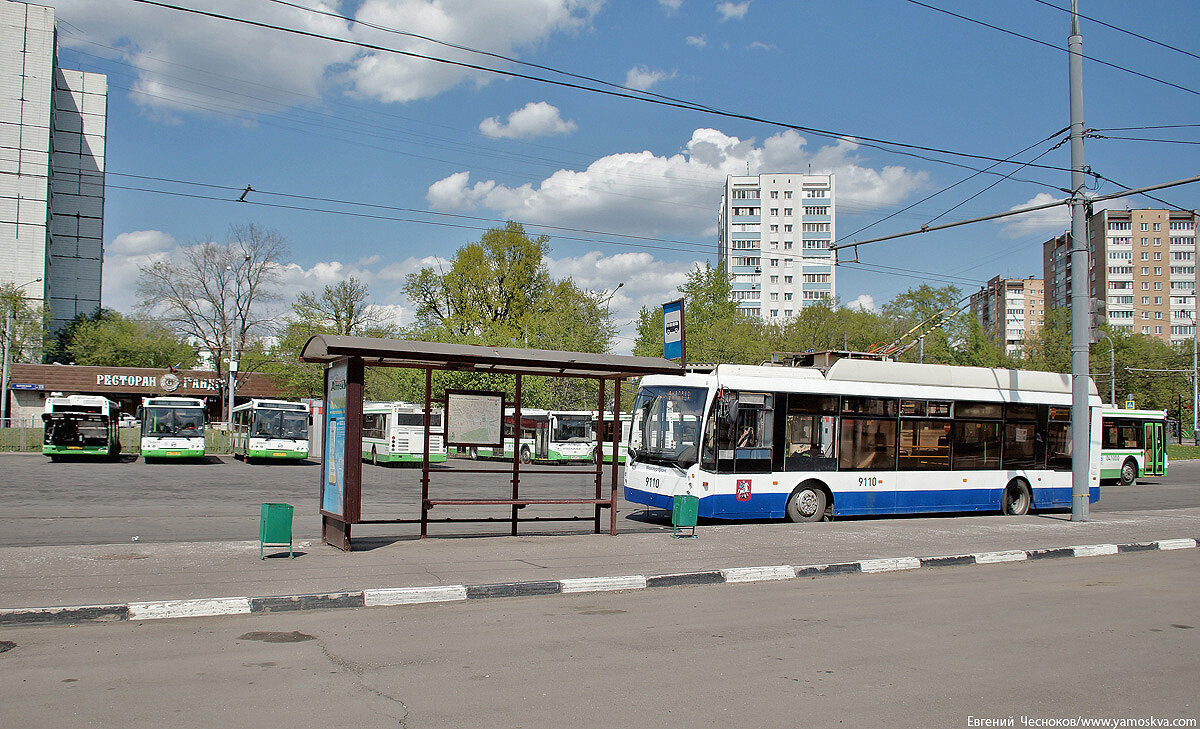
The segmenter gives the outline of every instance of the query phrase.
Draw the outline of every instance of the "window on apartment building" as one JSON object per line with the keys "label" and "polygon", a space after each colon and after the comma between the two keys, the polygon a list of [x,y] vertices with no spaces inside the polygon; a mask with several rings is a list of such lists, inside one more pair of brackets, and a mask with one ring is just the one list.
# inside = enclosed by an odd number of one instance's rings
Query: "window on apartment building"
{"label": "window on apartment building", "polygon": [[1149,290],[1149,282],[1145,281],[1144,281],[1142,282],[1141,283],[1141,289],[1144,290]]}
{"label": "window on apartment building", "polygon": [[1141,245],[1144,246],[1148,245],[1148,238],[1143,237],[1142,239],[1141,237]]}
{"label": "window on apartment building", "polygon": [[1160,231],[1161,229],[1161,223],[1157,222],[1153,223],[1153,230],[1156,231]]}
{"label": "window on apartment building", "polygon": [[1162,267],[1154,267],[1154,275],[1159,276],[1157,275],[1162,275]]}
{"label": "window on apartment building", "polygon": [[788,275],[784,277],[785,281],[785,283],[790,284],[793,282],[793,276]]}
{"label": "window on apartment building", "polygon": [[778,283],[778,279],[779,279],[778,275],[771,275],[770,278],[770,283],[774,284]]}
{"label": "window on apartment building", "polygon": [[773,199],[778,199],[778,195],[779,195],[778,191],[771,191],[770,194],[770,198]]}
{"label": "window on apartment building", "polygon": [[793,215],[793,208],[784,208],[784,214],[785,216],[789,216]]}
{"label": "window on apartment building", "polygon": [[821,198],[828,197],[829,191],[826,189],[809,189],[805,191],[805,197],[812,198]]}
{"label": "window on apartment building", "polygon": [[1155,312],[1155,317],[1153,318],[1161,320],[1163,318],[1163,314],[1160,310]]}
{"label": "window on apartment building", "polygon": [[759,199],[759,188],[734,188],[730,196],[734,199]]}
{"label": "window on apartment building", "polygon": [[792,199],[792,191],[788,190],[790,191],[784,191],[784,198],[787,199]]}
{"label": "window on apartment building", "polygon": [[1148,229],[1148,224],[1144,222],[1140,224],[1140,230],[1143,231],[1147,231]]}
{"label": "window on apartment building", "polygon": [[1162,289],[1162,283],[1160,282],[1155,282],[1154,285],[1154,290],[1159,291],[1163,290]]}
{"label": "window on apartment building", "polygon": [[805,239],[803,242],[803,248],[808,249],[824,249],[828,247],[828,241],[822,240],[815,240]]}
{"label": "window on apartment building", "polygon": [[1150,297],[1148,296],[1143,296],[1141,299],[1141,303],[1144,304],[1149,304],[1150,302]]}
{"label": "window on apartment building", "polygon": [[770,215],[773,216],[778,216],[778,208],[771,208],[770,211]]}
{"label": "window on apartment building", "polygon": [[1161,261],[1162,259],[1162,255],[1161,251],[1158,251],[1154,252],[1154,260],[1157,261]]}
{"label": "window on apartment building", "polygon": [[1163,240],[1159,237],[1155,237],[1154,240],[1154,245],[1157,246],[1161,246],[1161,240]]}
{"label": "window on apartment building", "polygon": [[1169,224],[1169,230],[1193,230],[1194,226],[1192,222],[1184,221],[1171,221]]}
{"label": "window on apartment building", "polygon": [[[785,224],[784,227],[784,232],[792,232],[794,227],[790,224]],[[790,248],[790,241],[788,247]]]}
{"label": "window on apartment building", "polygon": [[1149,275],[1149,267],[1141,267],[1141,275]]}
{"label": "window on apartment building", "polygon": [[[793,248],[793,241],[784,241],[784,249],[789,250]],[[785,231],[790,231],[790,226],[785,226]]]}
{"label": "window on apartment building", "polygon": [[778,232],[779,227],[777,224],[773,224],[769,227],[770,232]]}
{"label": "window on apartment building", "polygon": [[1150,327],[1148,326],[1143,326],[1142,329],[1142,333],[1145,334],[1149,334],[1150,332]]}
{"label": "window on apartment building", "polygon": [[790,317],[794,314],[792,309],[785,309],[784,312],[785,316]]}
{"label": "window on apartment building", "polygon": [[774,258],[770,259],[770,264],[773,268],[778,266],[778,260],[777,258]]}
{"label": "window on apartment building", "polygon": [[778,314],[779,310],[777,309],[774,309],[770,310],[770,316],[773,317],[778,317]]}
{"label": "window on apartment building", "polygon": [[784,295],[784,301],[788,301],[792,300],[793,296],[793,292],[785,292]]}
{"label": "window on apartment building", "polygon": [[779,296],[777,292],[773,292],[771,293],[770,294],[770,300],[773,301],[778,301]]}
{"label": "window on apartment building", "polygon": [[1161,334],[1163,333],[1163,329],[1161,326],[1157,326],[1153,329],[1155,329],[1155,334]]}
{"label": "window on apartment building", "polygon": [[1149,259],[1149,252],[1145,251],[1144,250],[1141,254],[1141,260],[1146,261],[1150,260]]}

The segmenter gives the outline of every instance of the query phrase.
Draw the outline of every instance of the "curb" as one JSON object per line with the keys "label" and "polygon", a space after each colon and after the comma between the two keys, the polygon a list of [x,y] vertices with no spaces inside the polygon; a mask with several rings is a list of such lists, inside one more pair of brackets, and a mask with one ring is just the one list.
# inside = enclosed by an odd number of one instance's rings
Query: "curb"
{"label": "curb", "polygon": [[621,591],[683,586],[786,580],[836,575],[881,573],[955,566],[995,564],[1046,559],[1104,556],[1147,551],[1166,551],[1198,548],[1197,539],[1172,539],[1122,544],[1100,544],[1046,549],[1001,551],[926,557],[898,557],[825,564],[744,567],[650,576],[635,575],[473,585],[452,585],[370,589],[348,592],[260,597],[234,597],[138,602],[123,604],[34,608],[0,609],[0,627],[115,622],[309,610],[404,605],[499,598],[521,597],[588,592]]}

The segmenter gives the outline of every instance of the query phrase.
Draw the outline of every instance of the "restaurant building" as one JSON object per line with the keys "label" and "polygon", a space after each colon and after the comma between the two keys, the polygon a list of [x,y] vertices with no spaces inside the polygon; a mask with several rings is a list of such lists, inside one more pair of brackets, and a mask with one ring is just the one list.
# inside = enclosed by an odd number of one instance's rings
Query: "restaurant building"
{"label": "restaurant building", "polygon": [[[172,371],[165,368],[135,368],[31,364],[13,364],[8,395],[11,416],[18,421],[28,419],[36,421],[44,409],[46,398],[52,394],[70,395],[75,394],[101,395],[119,403],[123,413],[136,415],[143,397],[170,395],[205,399],[208,418],[213,421],[225,420],[225,390],[217,373],[211,371],[189,370]],[[235,405],[253,398],[275,398],[281,395],[275,378],[265,374],[254,373],[238,375],[235,396]]]}

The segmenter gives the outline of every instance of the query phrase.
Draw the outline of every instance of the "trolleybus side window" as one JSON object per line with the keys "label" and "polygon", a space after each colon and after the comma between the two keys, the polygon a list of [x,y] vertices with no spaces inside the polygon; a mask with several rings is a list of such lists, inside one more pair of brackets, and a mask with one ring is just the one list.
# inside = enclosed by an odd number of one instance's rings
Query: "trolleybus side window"
{"label": "trolleybus side window", "polygon": [[1054,470],[1069,471],[1072,467],[1072,438],[1069,407],[1050,407],[1047,430],[1047,468]]}
{"label": "trolleybus side window", "polygon": [[1044,426],[1039,426],[1039,409],[1037,405],[1019,404],[1010,404],[1005,405],[1005,426],[1002,459],[1002,468],[1007,469],[1030,469],[1043,467],[1045,459]]}
{"label": "trolleybus side window", "polygon": [[1106,449],[1140,449],[1144,447],[1144,430],[1142,422],[1125,419],[1107,419],[1103,420],[1103,438],[1102,447]]}
{"label": "trolleybus side window", "polygon": [[828,471],[837,470],[834,454],[838,400],[837,396],[823,396],[792,393],[776,397],[786,397],[787,409],[783,421],[782,448],[778,449],[776,459],[780,470],[795,471]]}
{"label": "trolleybus side window", "polygon": [[839,440],[839,469],[844,470],[892,470],[896,469],[897,449],[897,425],[898,401],[893,399],[869,397],[844,397],[842,405],[843,415]]}

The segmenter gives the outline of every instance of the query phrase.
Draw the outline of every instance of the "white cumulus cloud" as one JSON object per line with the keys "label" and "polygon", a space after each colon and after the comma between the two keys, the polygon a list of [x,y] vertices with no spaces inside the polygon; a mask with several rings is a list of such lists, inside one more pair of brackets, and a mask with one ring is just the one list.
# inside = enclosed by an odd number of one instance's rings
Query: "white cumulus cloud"
{"label": "white cumulus cloud", "polygon": [[797,132],[789,130],[767,138],[761,145],[712,129],[696,129],[681,152],[664,157],[648,151],[619,153],[602,157],[581,170],[560,170],[540,181],[511,187],[489,179],[472,182],[470,171],[456,172],[430,185],[426,197],[432,208],[443,212],[491,209],[505,218],[534,223],[575,226],[654,236],[711,236],[715,230],[716,209],[726,175],[761,172],[806,172],[810,163],[815,174],[835,173],[838,199],[855,203],[856,210],[894,204],[927,184],[927,174],[899,166],[869,167],[856,156],[857,145],[847,139],[813,150]]}
{"label": "white cumulus cloud", "polygon": [[876,312],[878,309],[874,297],[870,294],[863,294],[846,304],[846,309],[859,310],[867,312]]}
{"label": "white cumulus cloud", "polygon": [[496,117],[489,117],[479,124],[480,131],[488,137],[498,138],[527,139],[556,134],[566,134],[577,130],[576,122],[563,120],[559,109],[545,101],[529,103],[509,115],[506,122],[502,122]]}
{"label": "white cumulus cloud", "polygon": [[721,17],[721,21],[725,21],[733,19],[741,19],[745,17],[752,0],[746,0],[743,2],[730,2],[732,1],[719,2],[716,7],[717,11]]}
{"label": "white cumulus cloud", "polygon": [[[1041,233],[1049,235],[1059,235],[1070,227],[1070,208],[1066,204],[999,220],[1003,225],[1003,234],[1012,238]],[[1061,199],[1048,193],[1039,193],[1030,200],[1010,208],[1011,210],[1049,203]]]}
{"label": "white cumulus cloud", "polygon": [[640,65],[632,68],[627,72],[625,86],[634,89],[645,91],[665,80],[675,78],[677,72],[651,69],[645,66]]}
{"label": "white cumulus cloud", "polygon": [[[59,41],[63,46],[78,46],[90,53],[102,53],[130,64],[136,73],[131,98],[137,103],[165,115],[203,111],[216,114],[275,113],[292,106],[317,103],[322,97],[347,93],[388,102],[401,102],[431,97],[465,82],[483,85],[493,78],[492,74],[389,53],[362,50],[354,46],[138,4],[122,3],[118,13],[112,3],[89,0],[47,0],[60,20]],[[324,13],[352,15],[357,20],[513,57],[557,34],[571,34],[586,28],[605,0],[365,0],[358,5],[337,0],[313,0],[304,4]],[[241,0],[205,0],[202,9],[249,20],[411,52],[457,60],[478,60],[472,54],[321,14],[273,3],[248,3]]]}
{"label": "white cumulus cloud", "polygon": [[698,48],[705,48],[707,45],[707,39],[704,35],[697,36],[687,36],[684,41],[689,45]]}

